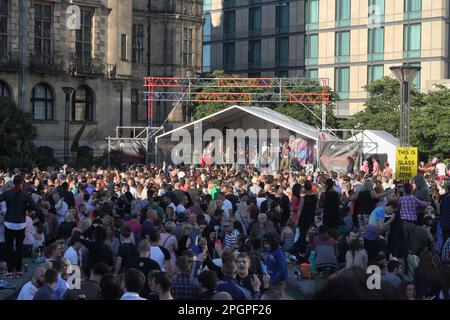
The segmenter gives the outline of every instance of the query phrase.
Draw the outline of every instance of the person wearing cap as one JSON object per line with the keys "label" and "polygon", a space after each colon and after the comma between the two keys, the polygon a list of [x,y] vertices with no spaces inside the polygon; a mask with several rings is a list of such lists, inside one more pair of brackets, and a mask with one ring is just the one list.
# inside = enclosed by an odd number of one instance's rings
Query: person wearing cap
{"label": "person wearing cap", "polygon": [[26,220],[26,209],[28,205],[32,208],[32,210],[38,211],[37,205],[33,200],[30,194],[23,190],[23,178],[17,174],[13,180],[14,188],[0,195],[0,203],[5,201],[7,206],[6,214],[4,220],[4,227],[6,251],[6,256],[8,271],[12,272],[15,270],[21,273],[22,269],[22,247],[25,236]]}

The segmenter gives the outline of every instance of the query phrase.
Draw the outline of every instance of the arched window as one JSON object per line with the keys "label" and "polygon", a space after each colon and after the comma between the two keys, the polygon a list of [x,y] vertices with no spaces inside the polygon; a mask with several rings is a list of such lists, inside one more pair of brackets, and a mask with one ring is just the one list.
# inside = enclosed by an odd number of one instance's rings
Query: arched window
{"label": "arched window", "polygon": [[11,90],[8,84],[4,81],[0,81],[0,96],[5,97],[11,97]]}
{"label": "arched window", "polygon": [[31,105],[33,117],[36,120],[54,120],[54,97],[52,88],[48,85],[44,83],[40,83],[34,87],[32,92],[31,99]]}
{"label": "arched window", "polygon": [[94,121],[94,98],[92,90],[86,86],[81,86],[73,93],[72,102],[72,121]]}

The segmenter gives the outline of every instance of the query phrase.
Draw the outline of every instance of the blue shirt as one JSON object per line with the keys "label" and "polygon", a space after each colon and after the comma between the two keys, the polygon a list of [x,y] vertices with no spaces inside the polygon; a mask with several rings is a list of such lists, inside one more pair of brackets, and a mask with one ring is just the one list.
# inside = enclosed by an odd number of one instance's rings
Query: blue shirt
{"label": "blue shirt", "polygon": [[64,294],[68,288],[67,283],[64,279],[61,278],[61,276],[58,276],[58,280],[54,289],[54,293],[58,298],[61,301],[64,295]]}
{"label": "blue shirt", "polygon": [[267,260],[267,270],[270,277],[270,285],[275,284],[280,281],[286,281],[288,276],[287,268],[287,264],[285,255],[282,249],[280,247],[273,251],[269,251],[266,256]]}
{"label": "blue shirt", "polygon": [[226,276],[225,276],[218,282],[217,291],[217,292],[221,292],[223,291],[228,293],[232,296],[233,300],[246,300],[246,296],[242,289],[238,286],[236,282],[233,278]]}
{"label": "blue shirt", "polygon": [[385,217],[385,212],[384,207],[379,207],[375,209],[374,209],[370,215],[369,220],[369,221],[366,232],[364,238],[368,240],[378,240],[381,231],[378,226],[378,221],[382,220],[382,223],[384,223]]}
{"label": "blue shirt", "polygon": [[53,289],[47,284],[45,284],[40,288],[38,289],[34,296],[33,300],[59,300]]}

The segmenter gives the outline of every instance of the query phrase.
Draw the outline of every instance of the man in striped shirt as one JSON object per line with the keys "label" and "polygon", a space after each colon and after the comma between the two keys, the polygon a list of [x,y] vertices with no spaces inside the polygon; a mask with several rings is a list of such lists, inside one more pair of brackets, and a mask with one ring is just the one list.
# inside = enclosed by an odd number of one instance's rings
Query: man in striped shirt
{"label": "man in striped shirt", "polygon": [[224,249],[233,249],[240,231],[234,228],[234,222],[232,219],[228,219],[230,220],[227,220],[224,226],[225,235],[224,238]]}
{"label": "man in striped shirt", "polygon": [[429,203],[427,201],[423,201],[412,195],[412,185],[409,183],[405,183],[405,191],[406,195],[399,198],[400,213],[401,219],[408,222],[417,223],[417,217],[416,210],[418,206],[422,207],[426,207]]}

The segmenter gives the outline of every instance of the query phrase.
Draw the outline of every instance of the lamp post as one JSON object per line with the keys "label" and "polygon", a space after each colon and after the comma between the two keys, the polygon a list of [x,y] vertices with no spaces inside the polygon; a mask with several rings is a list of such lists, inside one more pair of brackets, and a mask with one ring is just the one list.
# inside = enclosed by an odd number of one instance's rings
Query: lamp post
{"label": "lamp post", "polygon": [[65,96],[65,112],[64,133],[64,162],[66,163],[68,162],[69,154],[69,128],[70,122],[69,124],[70,118],[70,98],[73,92],[74,92],[74,88],[70,87],[62,87],[63,92],[64,90]]}
{"label": "lamp post", "polygon": [[400,82],[401,86],[400,110],[400,141],[402,147],[406,147],[410,145],[410,83],[421,69],[421,67],[408,65],[402,65],[400,66],[394,66],[390,67],[390,69],[394,75],[396,79]]}

